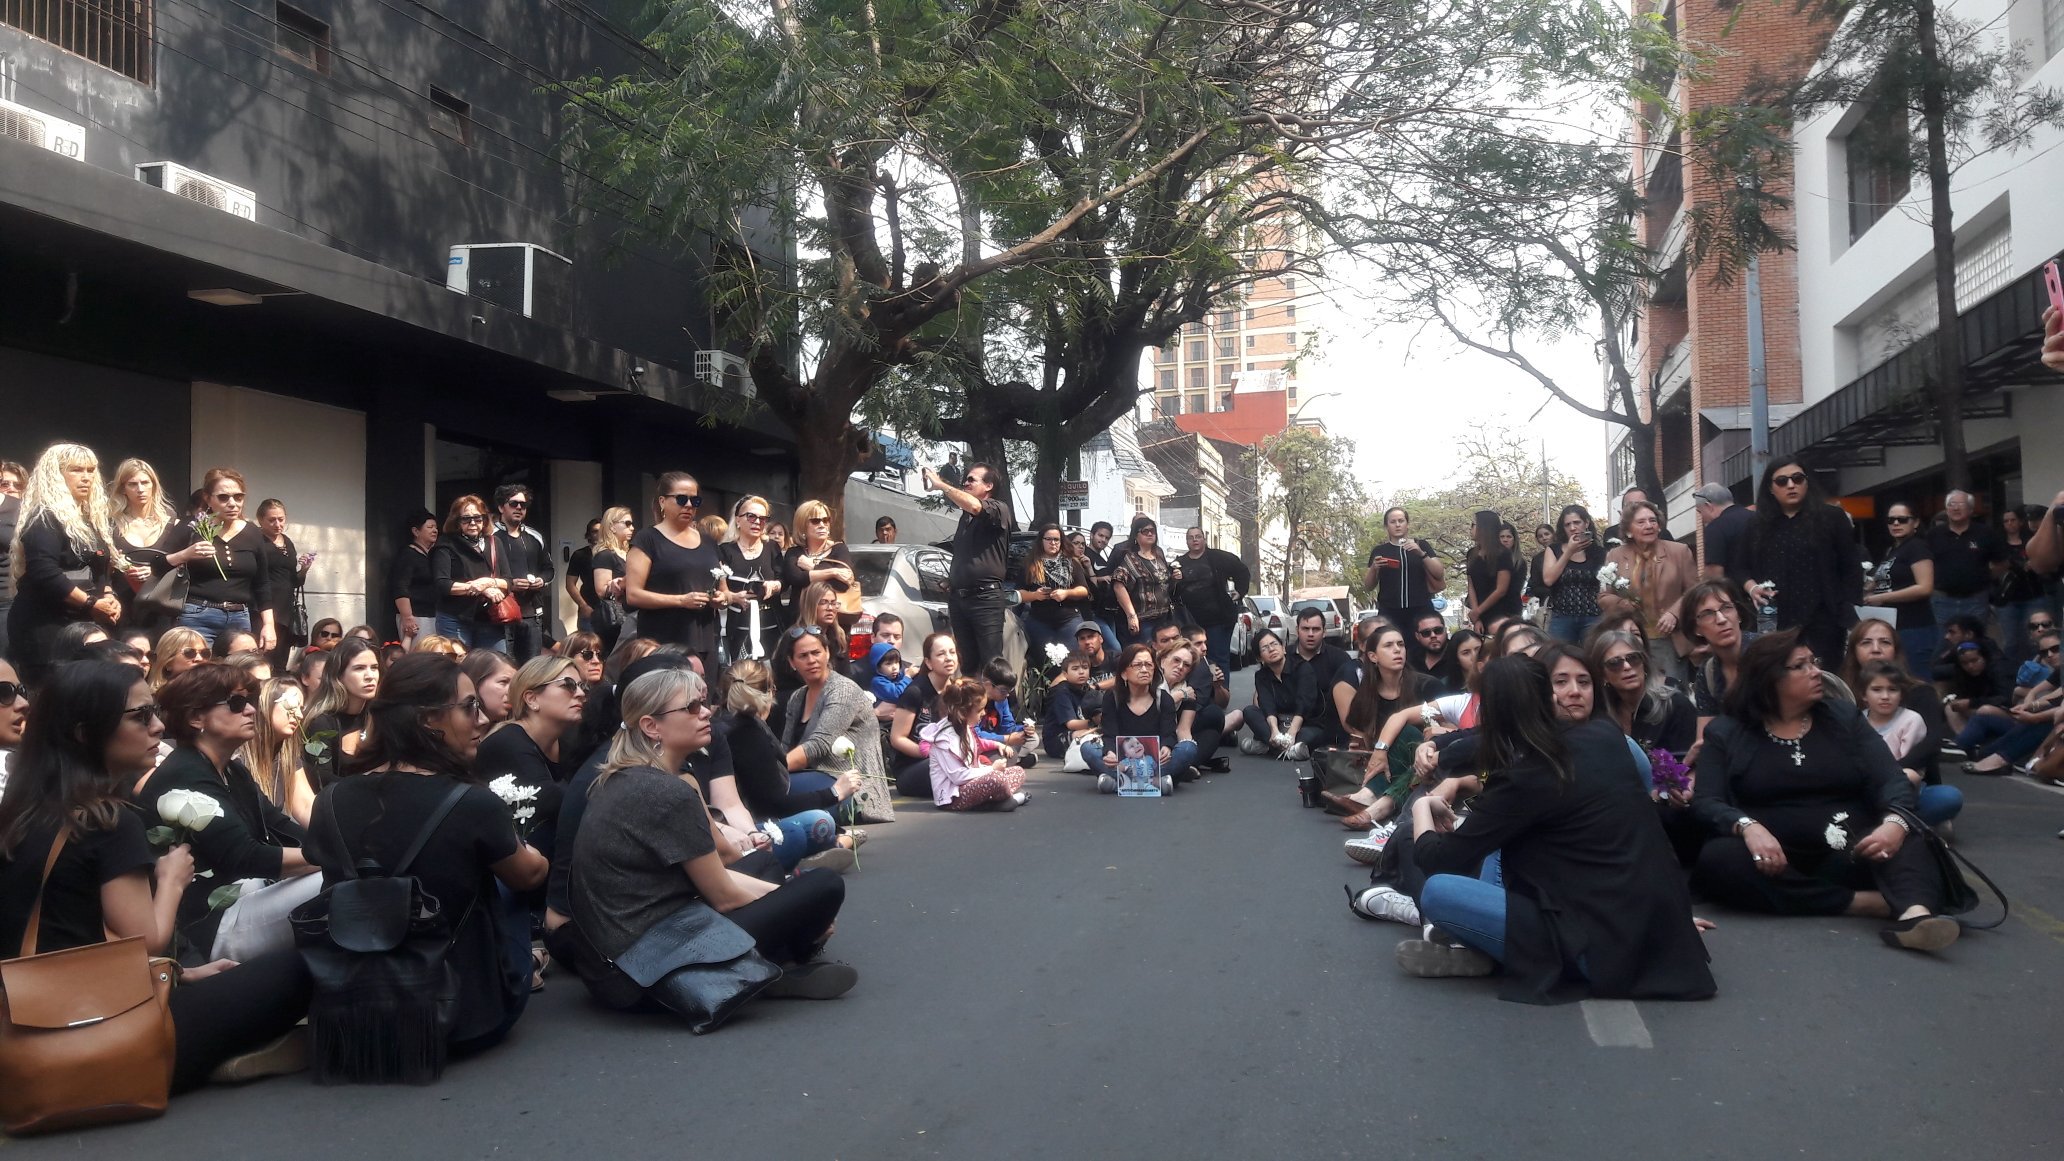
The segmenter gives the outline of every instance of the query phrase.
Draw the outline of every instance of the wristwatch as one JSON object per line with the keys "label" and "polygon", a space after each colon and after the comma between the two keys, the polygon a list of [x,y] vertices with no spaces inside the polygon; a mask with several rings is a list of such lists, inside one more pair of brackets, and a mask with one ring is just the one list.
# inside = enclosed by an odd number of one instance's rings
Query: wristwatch
{"label": "wristwatch", "polygon": [[1746,830],[1751,826],[1760,825],[1752,818],[1745,815],[1736,821],[1733,828],[1734,832],[1737,836],[1745,834]]}
{"label": "wristwatch", "polygon": [[1373,744],[1372,750],[1379,752],[1387,751],[1390,746],[1389,742],[1379,740]]}

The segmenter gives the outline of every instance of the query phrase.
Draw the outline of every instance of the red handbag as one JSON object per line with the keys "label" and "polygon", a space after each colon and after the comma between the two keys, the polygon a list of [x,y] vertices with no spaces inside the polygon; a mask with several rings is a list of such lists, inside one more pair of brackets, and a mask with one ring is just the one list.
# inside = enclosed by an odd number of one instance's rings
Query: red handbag
{"label": "red handbag", "polygon": [[[494,624],[505,625],[521,621],[524,615],[520,604],[511,592],[506,592],[498,599],[487,602],[488,619]],[[490,528],[487,534],[491,573],[498,576],[499,570],[494,530]]]}

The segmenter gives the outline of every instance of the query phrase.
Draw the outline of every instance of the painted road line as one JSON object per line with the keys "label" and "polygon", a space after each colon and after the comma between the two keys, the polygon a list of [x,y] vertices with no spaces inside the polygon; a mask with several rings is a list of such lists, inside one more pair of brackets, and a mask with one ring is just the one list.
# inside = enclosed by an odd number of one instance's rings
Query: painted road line
{"label": "painted road line", "polygon": [[1581,1004],[1588,1032],[1596,1045],[1602,1047],[1649,1049],[1653,1047],[1653,1040],[1634,1002],[1622,1000],[1584,1000]]}

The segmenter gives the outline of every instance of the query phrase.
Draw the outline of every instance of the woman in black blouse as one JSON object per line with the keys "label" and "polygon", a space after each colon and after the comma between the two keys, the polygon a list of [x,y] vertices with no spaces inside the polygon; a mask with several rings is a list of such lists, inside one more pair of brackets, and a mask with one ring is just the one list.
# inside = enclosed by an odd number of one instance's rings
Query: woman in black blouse
{"label": "woman in black blouse", "polygon": [[[1159,671],[1152,648],[1144,643],[1133,643],[1121,653],[1117,667],[1119,682],[1103,710],[1099,735],[1082,743],[1082,758],[1097,775],[1097,792],[1115,794],[1120,789],[1119,765],[1131,756],[1126,739],[1153,738],[1158,740],[1159,789],[1163,796],[1173,794],[1177,784],[1195,780],[1190,774],[1198,753],[1192,735],[1196,701],[1179,701],[1159,685]],[[1188,649],[1187,643],[1172,647]]]}
{"label": "woman in black blouse", "polygon": [[416,639],[424,634],[425,619],[433,625],[440,597],[431,557],[440,532],[435,515],[426,509],[419,508],[412,512],[406,524],[407,542],[397,553],[389,575],[388,591],[396,613],[398,639],[407,648],[412,648]]}
{"label": "woman in black blouse", "polygon": [[258,522],[265,545],[264,559],[271,591],[271,607],[278,640],[269,652],[275,666],[285,667],[293,646],[306,645],[305,626],[297,625],[306,615],[296,616],[302,605],[302,590],[308,569],[315,558],[315,553],[300,553],[287,533],[287,512],[282,501],[270,497],[258,505]]}
{"label": "woman in black blouse", "polygon": [[548,860],[552,854],[563,787],[577,767],[564,761],[563,745],[579,730],[589,692],[574,660],[547,655],[525,662],[509,686],[510,718],[483,738],[473,768],[485,784],[505,775],[513,775],[518,785],[538,790],[534,816],[527,821],[532,828],[533,843]]}
{"label": "woman in black blouse", "polygon": [[1730,563],[1729,573],[1746,572],[1755,582],[1749,596],[1775,606],[1777,629],[1797,628],[1818,656],[1838,658],[1847,629],[1858,620],[1854,609],[1861,595],[1863,575],[1853,528],[1846,514],[1823,496],[1805,468],[1797,460],[1772,460],[1759,483],[1754,520],[1737,547],[1738,559]]}
{"label": "woman in black blouse", "polygon": [[439,594],[436,628],[437,635],[460,641],[468,650],[506,651],[506,629],[492,620],[488,610],[510,591],[506,580],[498,574],[499,555],[493,549],[486,503],[478,495],[460,495],[449,508],[442,534],[431,554],[433,582]]}
{"label": "woman in black blouse", "polygon": [[301,732],[303,762],[310,788],[318,793],[337,780],[349,757],[357,753],[366,740],[367,708],[379,688],[381,669],[378,647],[371,642],[351,637],[327,654],[319,686],[307,697],[305,723]]}
{"label": "woman in black blouse", "polygon": [[216,888],[244,879],[276,880],[306,874],[311,868],[301,852],[303,828],[263,794],[236,752],[256,735],[257,702],[240,671],[221,662],[207,662],[182,674],[157,691],[164,722],[176,745],[134,796],[148,818],[163,818],[165,796],[177,790],[206,795],[220,806],[222,814],[190,834],[197,877],[186,887],[177,909],[181,940],[190,951],[180,956],[183,962],[209,961],[225,912],[210,908],[209,896]]}
{"label": "woman in black blouse", "polygon": [[786,593],[789,623],[810,623],[815,610],[797,604],[805,589],[814,583],[824,583],[841,592],[854,581],[850,552],[845,542],[836,540],[831,536],[831,514],[827,505],[811,499],[798,506],[795,516],[798,531],[794,544],[783,553],[782,583]]}
{"label": "woman in black blouse", "polygon": [[[63,666],[42,689],[0,805],[0,949],[45,952],[140,936],[152,955],[171,951],[178,908],[195,876],[195,857],[187,844],[176,844],[161,856],[151,851],[143,818],[123,805],[123,790],[154,763],[162,729],[148,689],[130,667],[91,660]],[[175,1028],[174,1093],[199,1087],[219,1064],[285,1036],[308,1009],[310,983],[300,955],[284,950],[237,964],[215,962],[185,969],[169,1000]],[[33,947],[23,947],[27,921],[51,846],[60,839],[66,844],[40,891],[43,911]]]}
{"label": "woman in black blouse", "polygon": [[152,566],[157,573],[184,566],[189,584],[185,605],[177,623],[200,632],[213,647],[232,629],[251,631],[257,636],[261,650],[270,651],[279,643],[267,555],[271,550],[258,527],[242,518],[248,493],[242,475],[232,468],[211,468],[204,477],[202,493],[209,510],[206,520],[213,534],[204,538],[195,524],[183,525],[170,543],[179,546]]}
{"label": "woman in black blouse", "polygon": [[1038,528],[1036,550],[1025,560],[1020,588],[1025,627],[1033,664],[1050,667],[1049,648],[1058,644],[1064,653],[1074,648],[1076,633],[1082,625],[1082,606],[1088,601],[1090,565],[1079,549],[1071,546],[1056,523],[1045,523]]}
{"label": "woman in black blouse", "polygon": [[1241,744],[1242,753],[1258,756],[1268,754],[1299,762],[1309,756],[1310,748],[1322,743],[1325,731],[1312,723],[1321,715],[1314,666],[1289,663],[1287,646],[1273,630],[1263,630],[1255,636],[1258,662],[1254,679],[1255,703],[1240,712],[1242,721],[1250,735]]}
{"label": "woman in black blouse", "polygon": [[717,626],[714,593],[718,586],[718,553],[697,526],[701,505],[700,484],[686,472],[663,473],[657,483],[658,524],[639,530],[632,539],[625,563],[625,599],[628,606],[639,611],[639,634],[666,644],[676,644],[699,659],[704,673],[717,674]]}
{"label": "woman in black blouse", "polygon": [[145,460],[133,458],[121,462],[111,480],[110,507],[114,546],[126,564],[121,573],[129,583],[115,586],[125,609],[122,623],[157,630],[163,621],[160,617],[139,615],[133,599],[152,580],[154,564],[173,550],[173,539],[179,532],[180,521],[164,495],[161,482],[153,467]]}
{"label": "woman in black blouse", "polygon": [[15,597],[8,613],[8,647],[15,665],[30,683],[39,681],[48,662],[53,637],[68,624],[91,620],[110,627],[116,624],[123,609],[111,585],[112,539],[97,458],[90,448],[74,444],[55,444],[44,452],[30,474],[18,516],[10,568]]}
{"label": "woman in black blouse", "polygon": [[1819,660],[1794,629],[1759,636],[1744,652],[1737,679],[1726,695],[1727,714],[1708,725],[1698,759],[1693,810],[1710,835],[1693,870],[1693,885],[1704,895],[1745,909],[1792,915],[1857,915],[1891,919],[1881,933],[1888,945],[1935,951],[1955,941],[1961,930],[1954,919],[1942,914],[1943,884],[1922,841],[1911,839],[1909,816],[1916,806],[1915,790],[1883,742],[1853,705],[1826,702]]}
{"label": "woman in black blouse", "polygon": [[1474,515],[1473,546],[1466,557],[1466,572],[1469,591],[1468,618],[1480,632],[1495,633],[1504,621],[1518,614],[1520,579],[1508,546],[1502,542],[1501,523],[1496,512],[1481,509]]}
{"label": "woman in black blouse", "polygon": [[626,558],[631,538],[636,531],[635,519],[627,507],[611,507],[605,511],[591,558],[590,589],[596,611],[591,617],[595,632],[600,639],[604,654],[613,653],[627,626],[635,630],[635,622],[630,619],[624,598]]}
{"label": "woman in black blouse", "polygon": [[[734,539],[718,547],[719,560],[728,571],[721,600],[730,608],[725,654],[732,661],[745,657],[769,657],[782,628],[777,603],[784,590],[782,578],[786,564],[781,553],[765,540],[764,531],[770,518],[767,499],[751,494],[740,501],[734,512]],[[756,606],[759,632],[756,642],[749,637]]]}
{"label": "woman in black blouse", "polygon": [[1113,556],[1114,574],[1117,581],[1113,594],[1123,612],[1127,629],[1133,641],[1151,642],[1157,628],[1173,619],[1172,589],[1182,578],[1181,562],[1158,547],[1158,527],[1152,518],[1140,514],[1132,520],[1130,537]]}
{"label": "woman in black blouse", "polygon": [[1934,591],[1934,564],[1931,548],[1911,505],[1900,502],[1887,507],[1885,521],[1893,545],[1873,573],[1863,605],[1891,609],[1895,616],[1895,628],[1909,657],[1933,658],[1942,635],[1935,619],[1931,598]]}

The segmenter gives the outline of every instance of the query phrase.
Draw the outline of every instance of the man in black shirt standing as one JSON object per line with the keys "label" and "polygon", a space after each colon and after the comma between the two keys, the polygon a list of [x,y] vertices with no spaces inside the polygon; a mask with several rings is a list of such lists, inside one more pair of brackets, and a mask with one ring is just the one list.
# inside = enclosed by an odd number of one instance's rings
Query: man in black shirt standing
{"label": "man in black shirt standing", "polygon": [[1745,586],[1753,580],[1744,572],[1730,572],[1728,563],[1736,558],[1736,547],[1746,537],[1753,518],[1747,510],[1736,503],[1730,490],[1719,483],[1708,483],[1695,490],[1696,511],[1703,528],[1705,562],[1703,579],[1732,579]]}
{"label": "man in black shirt standing", "polygon": [[1190,620],[1205,629],[1209,662],[1223,672],[1231,671],[1230,638],[1240,610],[1240,602],[1251,588],[1251,575],[1241,558],[1228,552],[1207,547],[1204,529],[1191,527],[1186,534],[1187,551],[1182,557],[1182,579],[1176,587],[1175,596],[1188,612]]}
{"label": "man in black shirt standing", "polygon": [[525,526],[531,504],[529,488],[511,483],[497,488],[494,501],[500,517],[492,539],[497,574],[507,579],[523,610],[523,618],[506,626],[506,649],[513,663],[519,666],[538,655],[543,646],[543,595],[556,573],[548,550],[539,534]]}
{"label": "man in black shirt standing", "polygon": [[976,672],[1003,653],[1003,620],[1007,608],[1006,575],[1011,514],[1003,502],[991,497],[999,480],[992,466],[978,462],[968,467],[963,488],[956,487],[928,467],[923,474],[926,487],[939,490],[962,513],[953,535],[948,608],[950,625],[965,672]]}
{"label": "man in black shirt standing", "polygon": [[1943,508],[1948,523],[1931,528],[1926,538],[1934,559],[1934,592],[1930,599],[1937,624],[1946,625],[1951,617],[1965,614],[1986,622],[1990,612],[1989,597],[1993,580],[2007,569],[2007,550],[2003,539],[1986,524],[1972,520],[1973,500],[1969,493],[1958,490],[1947,494]]}

